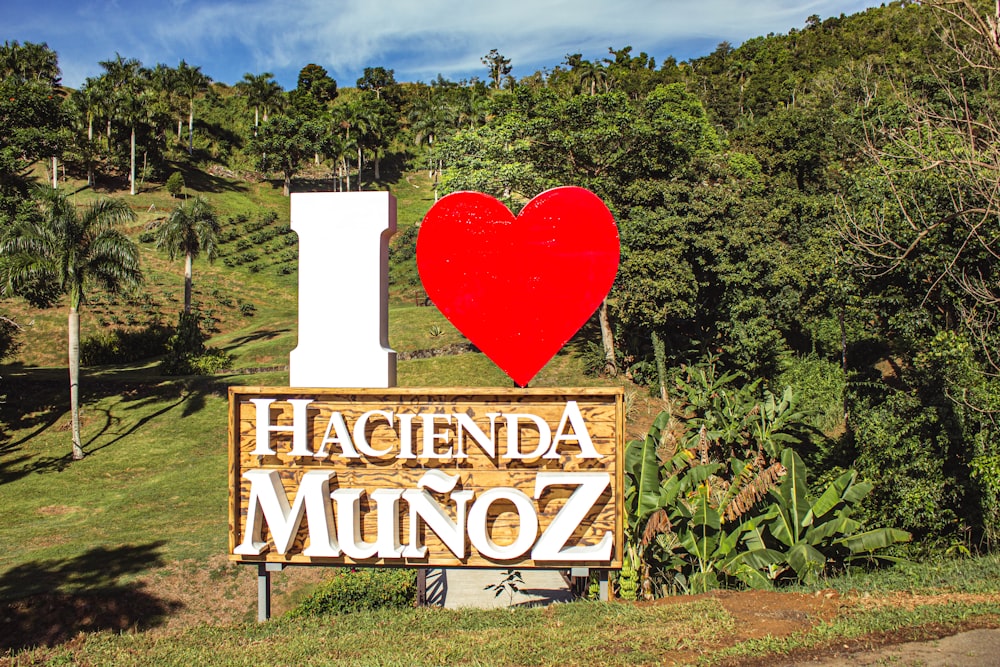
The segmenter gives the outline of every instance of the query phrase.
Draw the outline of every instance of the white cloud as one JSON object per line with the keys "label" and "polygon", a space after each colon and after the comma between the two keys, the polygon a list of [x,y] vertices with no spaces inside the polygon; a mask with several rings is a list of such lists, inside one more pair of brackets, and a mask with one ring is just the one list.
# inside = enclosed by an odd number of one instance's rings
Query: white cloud
{"label": "white cloud", "polygon": [[[395,68],[398,79],[429,78],[440,72],[448,76],[485,73],[479,58],[493,47],[512,59],[517,75],[525,75],[542,66],[555,66],[567,52],[578,52],[589,58],[602,57],[609,47],[630,45],[655,57],[701,55],[679,52],[689,43],[712,44],[725,40],[736,43],[753,36],[803,26],[806,16],[850,13],[877,3],[863,0],[700,0],[517,0],[474,2],[467,0],[348,0],[248,1],[170,0],[156,4],[133,3],[115,10],[96,4],[59,13],[61,39],[68,39],[67,28],[75,31],[90,44],[71,49],[74,58],[90,49],[94,63],[119,51],[150,65],[158,62],[175,63],[182,57],[224,81],[235,82],[246,71],[283,71],[316,61],[349,84],[364,66],[379,65]],[[64,65],[68,84],[72,72],[95,70],[93,63]]]}

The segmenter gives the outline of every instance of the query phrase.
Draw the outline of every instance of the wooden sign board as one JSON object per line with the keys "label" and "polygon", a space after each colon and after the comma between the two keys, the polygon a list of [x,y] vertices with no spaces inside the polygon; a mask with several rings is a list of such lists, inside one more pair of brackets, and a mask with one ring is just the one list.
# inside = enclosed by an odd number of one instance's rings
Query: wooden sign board
{"label": "wooden sign board", "polygon": [[622,552],[624,408],[621,388],[545,389],[323,389],[232,387],[229,392],[230,512],[229,550],[231,561],[305,564],[446,567],[458,566],[540,568],[591,567],[621,568]]}

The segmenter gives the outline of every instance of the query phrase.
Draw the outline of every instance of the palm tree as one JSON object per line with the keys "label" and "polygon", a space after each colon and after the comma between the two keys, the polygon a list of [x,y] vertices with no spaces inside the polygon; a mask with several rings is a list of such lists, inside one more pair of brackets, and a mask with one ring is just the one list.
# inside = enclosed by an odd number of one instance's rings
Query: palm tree
{"label": "palm tree", "polygon": [[58,190],[38,188],[33,196],[39,204],[41,215],[33,218],[17,218],[14,224],[6,229],[0,243],[0,252],[5,258],[1,274],[4,293],[15,293],[21,286],[41,280],[50,282],[69,298],[68,335],[68,353],[72,431],[72,457],[76,461],[84,456],[80,434],[79,401],[80,337],[79,308],[86,303],[87,292],[95,284],[113,293],[137,286],[142,282],[138,247],[118,228],[122,223],[134,219],[134,213],[123,200],[109,199],[97,200],[78,214],[74,203]]}
{"label": "palm tree", "polygon": [[369,110],[360,99],[344,105],[337,107],[337,117],[340,126],[345,132],[345,143],[356,147],[358,176],[358,191],[362,191],[362,184],[361,173],[363,161],[364,135],[369,132],[374,120]]}
{"label": "palm tree", "polygon": [[189,154],[193,154],[193,135],[194,101],[197,95],[208,90],[211,78],[201,72],[200,66],[189,66],[182,58],[176,70],[177,85],[182,94],[189,100]]}
{"label": "palm tree", "polygon": [[150,71],[142,67],[141,62],[135,59],[125,59],[117,53],[115,59],[98,63],[105,69],[111,91],[111,100],[117,115],[131,128],[130,151],[130,195],[136,195],[135,156],[136,126],[140,118],[144,101],[144,94]]}
{"label": "palm tree", "polygon": [[165,249],[172,260],[183,253],[185,259],[184,313],[190,313],[192,289],[192,262],[203,250],[211,263],[215,259],[217,237],[220,231],[220,226],[214,211],[204,197],[199,196],[178,206],[158,229],[156,244],[159,249]]}
{"label": "palm tree", "polygon": [[170,112],[177,114],[177,142],[180,143],[182,139],[182,111],[174,98],[180,91],[180,86],[177,70],[159,62],[149,75],[153,90],[163,97]]}
{"label": "palm tree", "polygon": [[414,102],[409,118],[411,132],[418,147],[425,145],[428,157],[429,177],[433,179],[435,202],[438,198],[439,177],[442,166],[440,162],[435,166],[433,151],[435,141],[445,134],[454,131],[456,118],[452,111],[437,94],[429,97],[421,98]]}
{"label": "palm tree", "polygon": [[274,107],[282,92],[281,86],[273,79],[274,75],[270,72],[266,72],[257,75],[245,73],[242,81],[237,84],[242,93],[247,96],[249,104],[253,106],[255,111],[255,118],[254,129],[255,137],[259,126],[261,112],[263,109],[263,119],[265,123],[268,119],[268,107]]}

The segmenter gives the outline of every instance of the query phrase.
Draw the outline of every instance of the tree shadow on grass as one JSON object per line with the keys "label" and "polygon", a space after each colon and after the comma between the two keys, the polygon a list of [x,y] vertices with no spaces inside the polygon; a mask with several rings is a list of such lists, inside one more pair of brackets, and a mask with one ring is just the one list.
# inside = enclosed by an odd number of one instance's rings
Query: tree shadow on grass
{"label": "tree shadow on grass", "polygon": [[189,165],[181,163],[173,163],[170,168],[181,172],[185,183],[185,191],[192,195],[203,193],[242,192],[248,191],[248,186],[240,182],[219,177],[206,172],[193,168]]}
{"label": "tree shadow on grass", "polygon": [[290,328],[282,329],[262,329],[246,335],[235,338],[222,348],[226,351],[231,351],[249,343],[260,341],[269,340],[276,338],[282,334],[290,332]]}
{"label": "tree shadow on grass", "polygon": [[[58,424],[68,418],[69,406],[67,383],[62,373],[55,376],[45,368],[4,377],[3,388],[7,397],[0,416],[0,486],[33,473],[60,472],[72,463],[68,423]],[[207,395],[215,393],[225,397],[227,388],[212,378],[195,378],[181,382],[153,381],[138,379],[121,380],[87,377],[82,380],[83,398],[81,409],[87,437],[83,444],[86,454],[92,454],[120,442],[154,419],[183,404],[183,416],[192,415],[204,408]],[[31,439],[52,428],[65,429],[65,452],[55,456],[38,454],[25,446]],[[110,396],[121,396],[121,401],[109,407],[99,406],[100,401]],[[31,431],[14,439],[8,434],[27,430]],[[94,419],[100,420],[98,428],[93,431]],[[133,417],[137,410],[143,411],[139,417]]]}
{"label": "tree shadow on grass", "polygon": [[107,630],[118,632],[157,626],[168,615],[182,607],[179,602],[159,598],[143,590],[143,584],[129,580],[142,572],[164,565],[160,551],[163,541],[110,548],[98,547],[72,558],[40,560],[17,566],[0,575],[0,650],[18,650],[33,646],[54,646],[73,638],[80,633]]}

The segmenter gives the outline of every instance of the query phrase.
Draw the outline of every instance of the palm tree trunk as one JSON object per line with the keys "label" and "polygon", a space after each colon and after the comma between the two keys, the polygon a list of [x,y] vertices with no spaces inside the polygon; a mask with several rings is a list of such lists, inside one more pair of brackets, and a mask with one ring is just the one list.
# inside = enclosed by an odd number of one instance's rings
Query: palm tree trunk
{"label": "palm tree trunk", "polygon": [[193,154],[193,121],[194,111],[193,96],[190,103],[189,122],[189,155]]}
{"label": "palm tree trunk", "polygon": [[179,143],[182,142],[182,125],[183,119],[179,115],[178,119],[177,132],[177,140]]}
{"label": "palm tree trunk", "polygon": [[341,160],[342,160],[346,184],[346,191],[350,191],[351,188],[350,181],[349,169],[346,160],[346,156],[342,156]]}
{"label": "palm tree trunk", "polygon": [[94,173],[92,161],[93,139],[93,119],[92,115],[88,115],[88,134],[87,183],[88,187],[93,187],[94,183]]}
{"label": "palm tree trunk", "polygon": [[136,170],[135,145],[135,128],[133,124],[131,133],[130,154],[130,195],[136,195],[136,183],[135,174]]}
{"label": "palm tree trunk", "polygon": [[51,160],[52,168],[52,189],[58,189],[58,159],[56,156],[52,156]]}
{"label": "palm tree trunk", "polygon": [[605,355],[605,372],[612,376],[617,375],[617,364],[614,347],[613,333],[610,326],[608,314],[608,305],[607,298],[602,300],[599,310],[599,318],[602,342]]}
{"label": "palm tree trunk", "polygon": [[357,159],[358,167],[358,191],[360,192],[362,189],[362,180],[361,176],[362,162],[362,149],[359,147],[357,151],[358,155],[358,161]]}
{"label": "palm tree trunk", "polygon": [[69,348],[68,352],[70,391],[72,438],[72,459],[77,460],[84,458],[84,452],[82,448],[79,407],[79,380],[80,358],[80,324],[78,307],[71,305],[68,320],[68,340]]}
{"label": "palm tree trunk", "polygon": [[192,269],[193,259],[192,255],[189,251],[185,257],[185,268],[184,301],[184,313],[189,314],[191,310],[192,292]]}
{"label": "palm tree trunk", "polygon": [[667,400],[665,352],[665,343],[655,331],[651,331],[651,337],[654,355],[661,398],[663,400]]}

